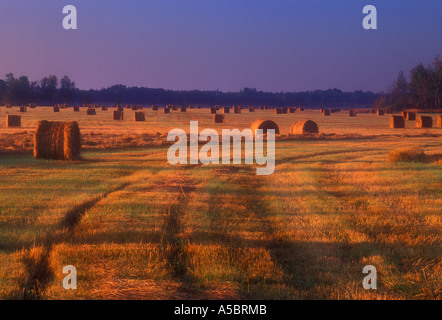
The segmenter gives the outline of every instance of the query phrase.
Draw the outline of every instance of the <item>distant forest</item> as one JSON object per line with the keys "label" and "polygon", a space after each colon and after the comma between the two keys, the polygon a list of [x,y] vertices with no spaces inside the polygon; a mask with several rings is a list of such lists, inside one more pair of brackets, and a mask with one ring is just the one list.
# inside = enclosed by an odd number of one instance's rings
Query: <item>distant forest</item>
{"label": "distant forest", "polygon": [[380,95],[376,100],[374,105],[375,109],[390,108],[394,111],[399,111],[405,109],[442,109],[442,61],[438,55],[434,60],[434,62],[426,67],[422,63],[410,70],[409,81],[402,70],[396,80],[392,85],[386,94]]}
{"label": "distant forest", "polygon": [[98,90],[79,90],[67,75],[60,79],[53,75],[45,77],[39,81],[31,82],[27,76],[14,77],[13,73],[8,73],[4,80],[0,80],[0,100],[3,104],[20,105],[31,103],[36,103],[40,105],[50,105],[63,103],[75,105],[90,104],[107,104],[111,105],[120,104],[168,104],[187,105],[191,104],[198,105],[251,105],[290,106],[343,107],[347,106],[358,107],[371,107],[380,94],[360,91],[346,92],[336,89],[299,92],[281,92],[277,93],[260,91],[253,88],[245,88],[238,92],[204,91],[196,90],[182,91],[136,87],[127,87],[123,85],[116,85]]}

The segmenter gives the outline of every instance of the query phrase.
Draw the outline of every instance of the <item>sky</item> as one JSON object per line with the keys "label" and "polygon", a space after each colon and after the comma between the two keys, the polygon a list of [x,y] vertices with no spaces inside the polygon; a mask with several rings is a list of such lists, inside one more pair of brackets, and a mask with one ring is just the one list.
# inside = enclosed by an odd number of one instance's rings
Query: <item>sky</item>
{"label": "sky", "polygon": [[[16,76],[27,75],[32,82],[52,74],[59,76],[68,75],[80,89],[98,89],[116,84],[178,90],[207,90],[238,91],[245,87],[274,92],[326,89],[386,91],[402,69],[406,74],[419,63],[430,64],[438,54],[442,57],[442,1],[437,0],[222,0],[0,0],[0,77],[10,72]],[[73,5],[77,8],[78,30],[64,30],[62,26],[64,15],[61,11],[65,5]],[[365,5],[374,5],[377,9],[378,30],[363,30],[362,23],[364,16],[362,10]]]}

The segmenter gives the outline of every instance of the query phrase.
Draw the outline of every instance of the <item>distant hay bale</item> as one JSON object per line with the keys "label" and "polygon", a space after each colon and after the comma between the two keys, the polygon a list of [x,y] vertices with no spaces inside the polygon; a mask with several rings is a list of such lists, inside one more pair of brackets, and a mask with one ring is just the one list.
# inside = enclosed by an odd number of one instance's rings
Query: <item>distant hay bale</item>
{"label": "distant hay bale", "polygon": [[390,128],[405,128],[405,121],[403,116],[401,116],[391,115],[390,122]]}
{"label": "distant hay bale", "polygon": [[21,127],[21,116],[19,115],[7,115],[6,118],[6,126],[9,127]]}
{"label": "distant hay bale", "polygon": [[222,114],[216,114],[212,117],[214,118],[214,123],[224,123],[225,121],[225,116]]}
{"label": "distant hay bale", "polygon": [[216,114],[216,110],[217,111],[216,107],[212,107],[210,108],[211,114]]}
{"label": "distant hay bale", "polygon": [[52,160],[76,160],[80,159],[81,139],[80,131],[77,122],[56,122],[44,120],[38,123],[34,138],[34,158],[40,158]]}
{"label": "distant hay bale", "polygon": [[96,109],[92,108],[88,108],[87,111],[87,115],[96,115]]}
{"label": "distant hay bale", "polygon": [[140,111],[139,112],[135,112],[134,115],[134,121],[138,121],[136,122],[141,121],[139,122],[144,121],[145,121],[145,113]]}
{"label": "distant hay bale", "polygon": [[415,121],[416,119],[416,113],[414,112],[407,112],[406,119],[408,121]]}
{"label": "distant hay bale", "polygon": [[424,152],[418,147],[409,147],[407,148],[401,148],[390,151],[388,155],[387,160],[389,162],[422,162],[426,160],[426,156]]}
{"label": "distant hay bale", "polygon": [[442,115],[438,115],[437,120],[437,127],[442,128]]}
{"label": "distant hay bale", "polygon": [[26,106],[20,106],[20,108],[19,112],[23,112],[21,113],[26,112],[27,112],[27,110]]}
{"label": "distant hay bale", "polygon": [[301,121],[295,122],[291,125],[289,133],[293,135],[318,134],[319,132],[318,126],[314,121],[310,120],[305,120],[307,121]]}
{"label": "distant hay bale", "polygon": [[357,114],[356,110],[352,109],[350,109],[349,112],[349,116],[352,117],[356,117],[357,115]]}
{"label": "distant hay bale", "polygon": [[273,121],[271,120],[255,120],[252,124],[250,128],[252,131],[253,135],[255,135],[255,130],[260,129],[262,129],[264,134],[266,134],[268,129],[273,129],[275,130],[275,134],[279,134],[280,133],[278,125]]}
{"label": "distant hay bale", "polygon": [[60,108],[58,106],[54,106],[53,108],[53,112],[60,112]]}
{"label": "distant hay bale", "polygon": [[384,114],[384,110],[380,109],[378,109],[377,108],[376,113],[378,116],[383,116]]}
{"label": "distant hay bale", "polygon": [[113,120],[123,120],[124,116],[124,111],[122,110],[116,110],[114,111],[113,112]]}
{"label": "distant hay bale", "polygon": [[223,107],[223,113],[225,113],[223,114],[230,113],[230,108],[228,107]]}
{"label": "distant hay bale", "polygon": [[431,116],[418,116],[416,120],[416,126],[419,128],[432,128],[433,124],[433,121]]}

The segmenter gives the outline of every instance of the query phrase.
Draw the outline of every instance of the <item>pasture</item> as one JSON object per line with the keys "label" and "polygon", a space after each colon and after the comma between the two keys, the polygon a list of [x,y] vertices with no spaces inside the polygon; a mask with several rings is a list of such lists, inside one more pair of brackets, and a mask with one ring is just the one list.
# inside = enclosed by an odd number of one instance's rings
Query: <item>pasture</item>
{"label": "pasture", "polygon": [[[441,242],[442,184],[442,128],[436,128],[436,114],[432,115],[434,128],[416,128],[415,121],[406,121],[406,129],[389,129],[389,115],[361,114],[351,118],[346,111],[323,117],[318,110],[297,111],[291,114],[275,114],[270,110],[225,114],[225,122],[215,124],[209,109],[191,109],[186,112],[172,111],[168,114],[145,108],[146,121],[134,122],[134,110],[125,110],[124,121],[112,120],[112,110],[96,109],[96,115],[87,115],[85,110],[62,109],[57,114],[50,108],[39,107],[19,113],[17,108],[8,109],[0,107],[1,120],[9,114],[22,114],[21,128],[6,128],[5,120],[0,123],[0,299],[382,299],[440,299],[442,284]],[[167,132],[175,127],[189,131],[189,121],[199,121],[199,129],[248,128],[257,118],[276,121],[281,132],[276,141],[276,170],[271,176],[256,176],[254,165],[170,165],[167,161]],[[83,139],[82,159],[77,161],[53,161],[34,159],[32,155],[33,135],[38,121],[43,120],[78,121]],[[425,159],[415,162],[387,162],[388,153],[400,147],[417,147],[425,151]],[[293,121],[315,120],[321,133],[314,136],[294,136],[287,134]],[[365,290],[362,286],[364,265],[374,265],[378,272],[378,290]],[[64,290],[62,268],[73,264],[78,270],[78,290]]]}

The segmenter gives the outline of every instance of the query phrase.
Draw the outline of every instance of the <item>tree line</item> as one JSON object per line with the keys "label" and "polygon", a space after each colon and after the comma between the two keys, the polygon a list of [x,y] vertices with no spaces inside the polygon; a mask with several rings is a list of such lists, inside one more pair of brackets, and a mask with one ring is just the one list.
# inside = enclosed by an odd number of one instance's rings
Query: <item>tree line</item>
{"label": "tree line", "polygon": [[380,95],[376,100],[374,105],[376,109],[390,108],[394,111],[400,111],[406,109],[442,109],[442,61],[438,55],[434,60],[434,62],[426,67],[421,63],[410,70],[408,79],[403,71],[400,71],[397,78],[390,88],[387,93]]}
{"label": "tree line", "polygon": [[287,106],[292,105],[315,106],[372,106],[379,94],[370,91],[366,92],[362,91],[346,92],[336,89],[295,92],[269,92],[259,91],[253,88],[245,88],[237,92],[224,92],[217,90],[212,91],[190,90],[184,91],[147,88],[143,87],[127,87],[121,84],[97,90],[81,90],[75,87],[75,83],[67,75],[59,79],[54,74],[37,81],[31,82],[27,76],[14,77],[13,73],[8,73],[4,80],[0,80],[0,101],[4,104],[19,105],[31,103],[36,103],[40,105],[52,105],[57,103],[76,104],[90,104],[94,103],[107,104],[173,104],[184,105],[189,104],[212,105],[231,105],[238,104]]}

